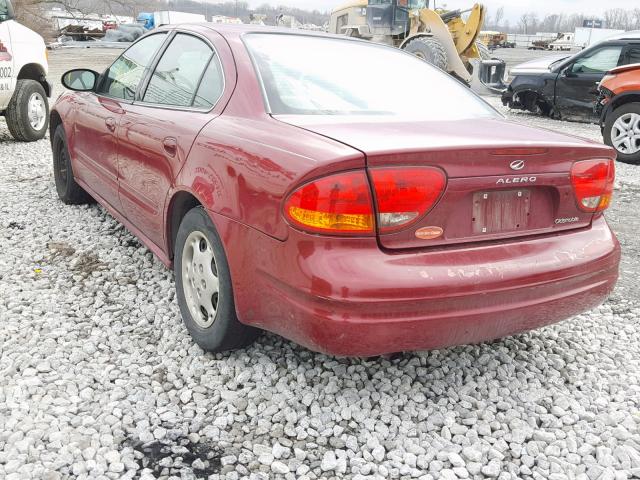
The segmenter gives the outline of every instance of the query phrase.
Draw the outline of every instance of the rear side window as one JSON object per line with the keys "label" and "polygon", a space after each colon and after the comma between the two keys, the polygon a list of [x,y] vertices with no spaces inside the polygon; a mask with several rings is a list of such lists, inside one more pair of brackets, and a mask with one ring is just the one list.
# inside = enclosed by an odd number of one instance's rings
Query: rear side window
{"label": "rear side window", "polygon": [[224,79],[222,69],[217,55],[214,54],[209,63],[196,94],[193,104],[193,107],[210,109],[216,104],[218,99],[222,95],[224,87]]}
{"label": "rear side window", "polygon": [[184,34],[177,34],[162,56],[153,73],[143,98],[144,102],[171,106],[188,107],[192,105],[199,84],[214,54],[212,48],[203,41],[193,36]]}
{"label": "rear side window", "polygon": [[133,100],[135,96],[136,91],[146,69],[150,64],[152,59],[166,38],[166,33],[158,33],[144,38],[134,44],[121,55],[111,66],[104,75],[103,80],[98,92],[113,97],[126,100]]}
{"label": "rear side window", "polygon": [[628,48],[627,59],[627,64],[640,64],[640,46],[632,46]]}

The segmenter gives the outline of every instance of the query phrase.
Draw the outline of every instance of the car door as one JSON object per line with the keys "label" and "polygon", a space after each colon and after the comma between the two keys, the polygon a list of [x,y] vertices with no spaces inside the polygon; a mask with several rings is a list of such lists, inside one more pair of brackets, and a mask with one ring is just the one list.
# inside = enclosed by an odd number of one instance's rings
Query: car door
{"label": "car door", "polygon": [[135,43],[120,56],[114,62],[101,76],[94,92],[84,92],[75,94],[76,106],[72,137],[70,146],[74,163],[74,175],[87,185],[92,192],[116,210],[121,211],[118,190],[118,161],[117,153],[118,147],[117,128],[125,111],[123,107],[133,102],[136,90],[152,60],[167,37],[166,31],[145,37]]}
{"label": "car door", "polygon": [[561,71],[556,80],[555,103],[556,108],[563,117],[592,118],[594,102],[597,94],[597,86],[604,76],[606,72],[622,64],[624,57],[623,52],[624,44],[607,44],[595,49],[590,50],[579,56]]}
{"label": "car door", "polygon": [[214,107],[224,91],[224,76],[221,62],[216,49],[210,41],[193,33],[175,32],[148,76],[146,87],[139,93],[138,98],[133,104],[126,105],[119,129],[119,177],[120,199],[125,215],[149,240],[159,246],[164,244],[164,208],[168,194],[200,130],[219,113]]}

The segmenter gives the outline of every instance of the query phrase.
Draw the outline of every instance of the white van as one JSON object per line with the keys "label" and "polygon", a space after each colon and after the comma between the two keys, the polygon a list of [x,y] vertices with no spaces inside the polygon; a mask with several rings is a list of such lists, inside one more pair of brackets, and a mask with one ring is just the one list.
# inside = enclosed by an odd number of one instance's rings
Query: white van
{"label": "white van", "polygon": [[15,139],[21,141],[34,141],[45,137],[49,119],[49,108],[48,99],[52,92],[52,86],[46,79],[48,67],[46,48],[43,38],[38,34],[15,21],[13,10],[10,0],[0,0],[0,114],[4,115],[10,132]]}
{"label": "white van", "polygon": [[556,40],[549,44],[549,50],[558,51],[569,51],[573,48],[574,44],[574,37],[575,37],[574,33],[561,33]]}

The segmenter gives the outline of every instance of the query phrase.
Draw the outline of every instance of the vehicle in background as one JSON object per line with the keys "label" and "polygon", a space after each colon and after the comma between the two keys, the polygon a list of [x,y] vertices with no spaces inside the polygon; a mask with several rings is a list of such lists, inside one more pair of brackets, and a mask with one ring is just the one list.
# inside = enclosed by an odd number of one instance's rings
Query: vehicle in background
{"label": "vehicle in background", "polygon": [[136,18],[136,22],[141,25],[147,30],[152,30],[155,26],[154,17],[153,13],[145,12],[140,12]]}
{"label": "vehicle in background", "polygon": [[575,47],[583,49],[614,36],[618,36],[625,33],[625,30],[595,28],[579,27],[575,29],[574,42]]}
{"label": "vehicle in background", "polygon": [[491,50],[494,50],[498,48],[516,48],[516,42],[509,42],[507,38],[507,34],[502,32],[492,31],[481,31],[478,39]]}
{"label": "vehicle in background", "polygon": [[570,51],[574,46],[574,33],[560,33],[557,40],[555,40],[548,45],[548,49],[552,51]]}
{"label": "vehicle in background", "polygon": [[597,86],[607,72],[618,66],[636,63],[640,63],[640,32],[628,32],[602,42],[573,55],[554,55],[524,63],[513,68],[510,73],[512,80],[502,97],[503,104],[515,109],[526,110],[558,118],[594,122],[598,120],[594,113],[593,107],[597,96]]}
{"label": "vehicle in background", "polygon": [[184,23],[199,23],[206,22],[206,15],[183,12],[173,11],[158,11],[154,12],[141,12],[136,19],[137,23],[142,24],[147,31],[165,25],[170,25]]}
{"label": "vehicle in background", "polygon": [[278,27],[289,28],[299,28],[303,25],[292,15],[280,14],[276,16],[276,24]]}
{"label": "vehicle in background", "polygon": [[130,24],[120,24],[117,29],[112,29],[105,31],[104,42],[117,42],[130,43],[135,41],[142,36],[148,31],[163,25],[177,24],[182,23],[204,23],[206,20],[204,15],[172,11],[158,11],[154,12],[140,12],[136,18],[136,23]]}
{"label": "vehicle in background", "polygon": [[103,27],[103,31],[111,30],[116,29],[118,25],[116,21],[114,20],[107,20],[102,22]]}
{"label": "vehicle in background", "polygon": [[599,116],[604,142],[616,149],[618,160],[625,163],[640,164],[640,63],[616,68],[608,72],[600,83],[598,90],[599,93],[594,112]]}
{"label": "vehicle in background", "polygon": [[[102,74],[84,69],[64,73],[63,84],[70,89],[57,100],[50,117],[53,170],[58,197],[68,205],[97,200],[175,271],[177,301],[188,331],[204,350],[221,351],[248,345],[260,329],[272,331],[317,351],[340,355],[368,356],[481,342],[547,325],[592,308],[605,299],[616,283],[621,250],[603,215],[613,193],[615,152],[602,144],[510,122],[459,81],[423,61],[390,47],[339,36],[253,26],[202,24],[165,27],[152,31],[130,47]],[[427,86],[438,95],[416,95],[415,88],[388,88],[400,79],[411,79],[413,85]]]}
{"label": "vehicle in background", "polygon": [[49,117],[49,107],[48,100],[52,92],[52,86],[46,79],[48,64],[44,40],[40,35],[15,21],[12,4],[9,0],[0,0],[0,113],[5,117],[8,128],[12,136],[18,141],[34,141],[43,138],[46,134]]}
{"label": "vehicle in background", "polygon": [[329,33],[364,39],[397,47],[449,73],[456,78],[472,86],[475,90],[486,89],[495,92],[504,89],[505,62],[499,59],[492,59],[489,49],[477,39],[484,22],[485,8],[480,4],[475,4],[470,9],[445,11],[431,9],[429,0],[351,0],[350,2],[332,11],[329,24]]}
{"label": "vehicle in background", "polygon": [[528,48],[528,50],[548,50],[549,46],[552,41],[553,40],[546,39],[542,39],[540,40],[536,40],[532,41]]}

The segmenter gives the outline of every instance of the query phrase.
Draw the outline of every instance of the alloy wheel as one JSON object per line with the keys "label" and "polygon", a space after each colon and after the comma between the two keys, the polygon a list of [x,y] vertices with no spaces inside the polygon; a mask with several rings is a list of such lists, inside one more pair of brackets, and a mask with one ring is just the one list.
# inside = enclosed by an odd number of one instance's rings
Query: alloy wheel
{"label": "alloy wheel", "polygon": [[618,152],[629,155],[640,151],[640,115],[635,113],[627,113],[620,116],[613,124],[611,132],[611,141],[614,147]]}

